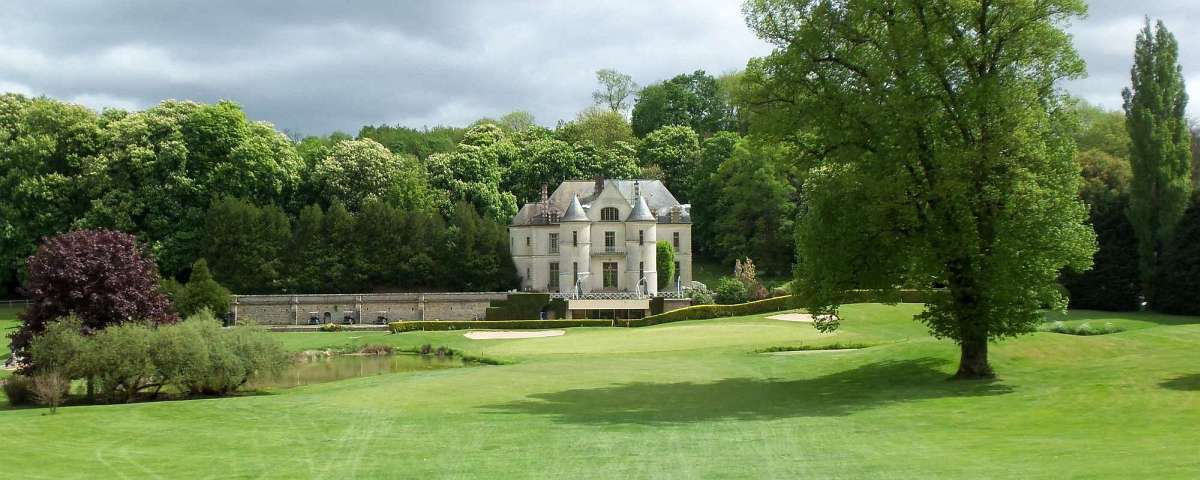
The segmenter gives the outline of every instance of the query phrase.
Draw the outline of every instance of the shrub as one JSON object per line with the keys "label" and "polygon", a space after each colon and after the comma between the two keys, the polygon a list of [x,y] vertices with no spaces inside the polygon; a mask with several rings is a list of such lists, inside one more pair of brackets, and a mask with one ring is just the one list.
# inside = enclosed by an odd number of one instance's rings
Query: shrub
{"label": "shrub", "polygon": [[717,303],[723,305],[728,305],[744,303],[750,299],[748,293],[745,283],[734,277],[723,277],[719,280],[714,293],[714,298]]}
{"label": "shrub", "polygon": [[670,242],[663,240],[656,243],[656,271],[658,278],[657,286],[659,290],[674,288],[674,280],[678,273],[675,270],[675,254],[673,246]]}
{"label": "shrub", "polygon": [[696,305],[634,320],[618,320],[614,323],[618,326],[639,327],[681,321],[750,315],[791,309],[796,307],[794,296],[784,296],[746,303],[730,305]]}
{"label": "shrub", "polygon": [[735,260],[734,277],[740,281],[746,288],[747,297],[745,301],[761,300],[768,297],[768,292],[761,282],[757,277],[756,267],[750,257],[743,260]]}
{"label": "shrub", "polygon": [[392,333],[399,333],[413,331],[435,331],[473,329],[533,329],[612,326],[613,322],[609,320],[527,320],[505,321],[402,321],[390,323],[389,327]]}
{"label": "shrub", "polygon": [[69,392],[70,385],[70,381],[59,372],[51,370],[37,374],[33,377],[32,386],[33,394],[35,399],[38,403],[50,407],[50,414],[55,414],[58,407],[67,396]]}
{"label": "shrub", "polygon": [[1106,322],[1102,328],[1093,328],[1088,321],[1073,327],[1065,324],[1061,321],[1055,321],[1048,325],[1044,325],[1039,328],[1040,331],[1064,334],[1082,336],[1105,335],[1124,331],[1124,329],[1116,326],[1111,322]]}
{"label": "shrub", "polygon": [[819,345],[813,345],[805,344],[794,346],[777,346],[756,350],[755,353],[773,353],[778,352],[801,351],[841,350],[862,349],[872,347],[873,345],[862,343],[839,343]]}
{"label": "shrub", "polygon": [[143,324],[127,323],[108,328],[89,338],[85,348],[85,360],[89,367],[90,373],[96,380],[100,392],[111,402],[129,402],[139,393],[152,384],[156,374],[155,367],[151,360],[151,338],[154,333],[151,328]]}
{"label": "shrub", "polygon": [[35,397],[33,383],[33,379],[24,375],[13,375],[2,382],[3,389],[8,399],[9,404],[15,406],[30,405],[35,402]]}
{"label": "shrub", "polygon": [[339,332],[345,329],[341,324],[333,323],[323,323],[318,329],[322,332]]}
{"label": "shrub", "polygon": [[187,284],[179,287],[174,299],[176,309],[181,316],[190,316],[206,308],[215,315],[222,315],[229,311],[231,292],[214,280],[204,259],[199,259],[193,265],[190,279]]}
{"label": "shrub", "polygon": [[688,289],[686,293],[687,298],[691,300],[691,305],[705,305],[714,303],[714,298],[713,294],[706,286],[699,284],[698,286]]}
{"label": "shrub", "polygon": [[394,347],[386,345],[368,345],[361,347],[358,351],[358,353],[369,355],[390,355],[394,352]]}

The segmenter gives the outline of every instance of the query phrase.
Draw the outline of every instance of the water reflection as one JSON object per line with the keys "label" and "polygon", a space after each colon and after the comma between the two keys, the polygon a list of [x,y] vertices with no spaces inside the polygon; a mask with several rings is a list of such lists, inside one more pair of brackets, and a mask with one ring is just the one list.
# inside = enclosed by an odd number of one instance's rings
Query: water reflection
{"label": "water reflection", "polygon": [[463,366],[463,362],[456,358],[440,358],[432,355],[426,356],[411,354],[389,355],[341,355],[310,357],[302,357],[290,368],[278,377],[257,379],[248,385],[250,389],[285,388],[379,374],[443,369]]}

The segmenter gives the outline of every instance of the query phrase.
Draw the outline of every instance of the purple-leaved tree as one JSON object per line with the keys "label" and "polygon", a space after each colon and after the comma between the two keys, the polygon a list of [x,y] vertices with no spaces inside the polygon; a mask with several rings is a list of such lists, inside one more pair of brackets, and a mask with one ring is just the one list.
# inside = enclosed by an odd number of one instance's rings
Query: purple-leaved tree
{"label": "purple-leaved tree", "polygon": [[26,288],[33,302],[20,316],[22,324],[11,336],[11,349],[15,357],[30,365],[37,360],[28,358],[27,349],[33,337],[44,331],[48,323],[70,315],[80,318],[85,333],[101,330],[108,326],[131,320],[141,320],[153,323],[170,323],[177,319],[168,300],[159,288],[159,275],[153,258],[140,249],[134,235],[110,230],[80,230],[49,237],[27,261],[29,272]]}

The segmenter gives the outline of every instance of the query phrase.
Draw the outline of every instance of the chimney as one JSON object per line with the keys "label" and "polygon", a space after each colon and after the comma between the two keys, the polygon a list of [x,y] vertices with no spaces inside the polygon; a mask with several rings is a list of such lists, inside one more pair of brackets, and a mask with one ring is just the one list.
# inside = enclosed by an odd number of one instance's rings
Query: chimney
{"label": "chimney", "polygon": [[597,176],[593,178],[595,182],[594,191],[594,195],[598,195],[604,190],[604,186],[605,180],[603,176]]}
{"label": "chimney", "polygon": [[541,203],[546,204],[548,201],[548,188],[547,184],[543,184],[541,188],[541,198],[540,196]]}

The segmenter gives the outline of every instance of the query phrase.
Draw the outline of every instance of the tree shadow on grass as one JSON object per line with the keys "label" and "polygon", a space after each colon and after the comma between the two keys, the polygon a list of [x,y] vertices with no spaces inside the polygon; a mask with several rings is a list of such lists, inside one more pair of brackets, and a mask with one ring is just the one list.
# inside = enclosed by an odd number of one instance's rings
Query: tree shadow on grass
{"label": "tree shadow on grass", "polygon": [[1200,391],[1200,374],[1191,374],[1189,375],[1185,375],[1161,382],[1159,385],[1164,388],[1183,391]]}
{"label": "tree shadow on grass", "polygon": [[738,420],[765,420],[811,416],[844,416],[859,410],[924,399],[1002,395],[1012,392],[1012,387],[992,381],[947,381],[947,373],[936,368],[948,362],[942,359],[922,358],[911,360],[877,362],[816,378],[795,380],[740,378],[725,379],[712,383],[630,383],[601,388],[568,390],[531,396],[526,400],[482,407],[494,413],[546,415],[561,423],[596,425],[623,424],[664,425],[733,419]]}

